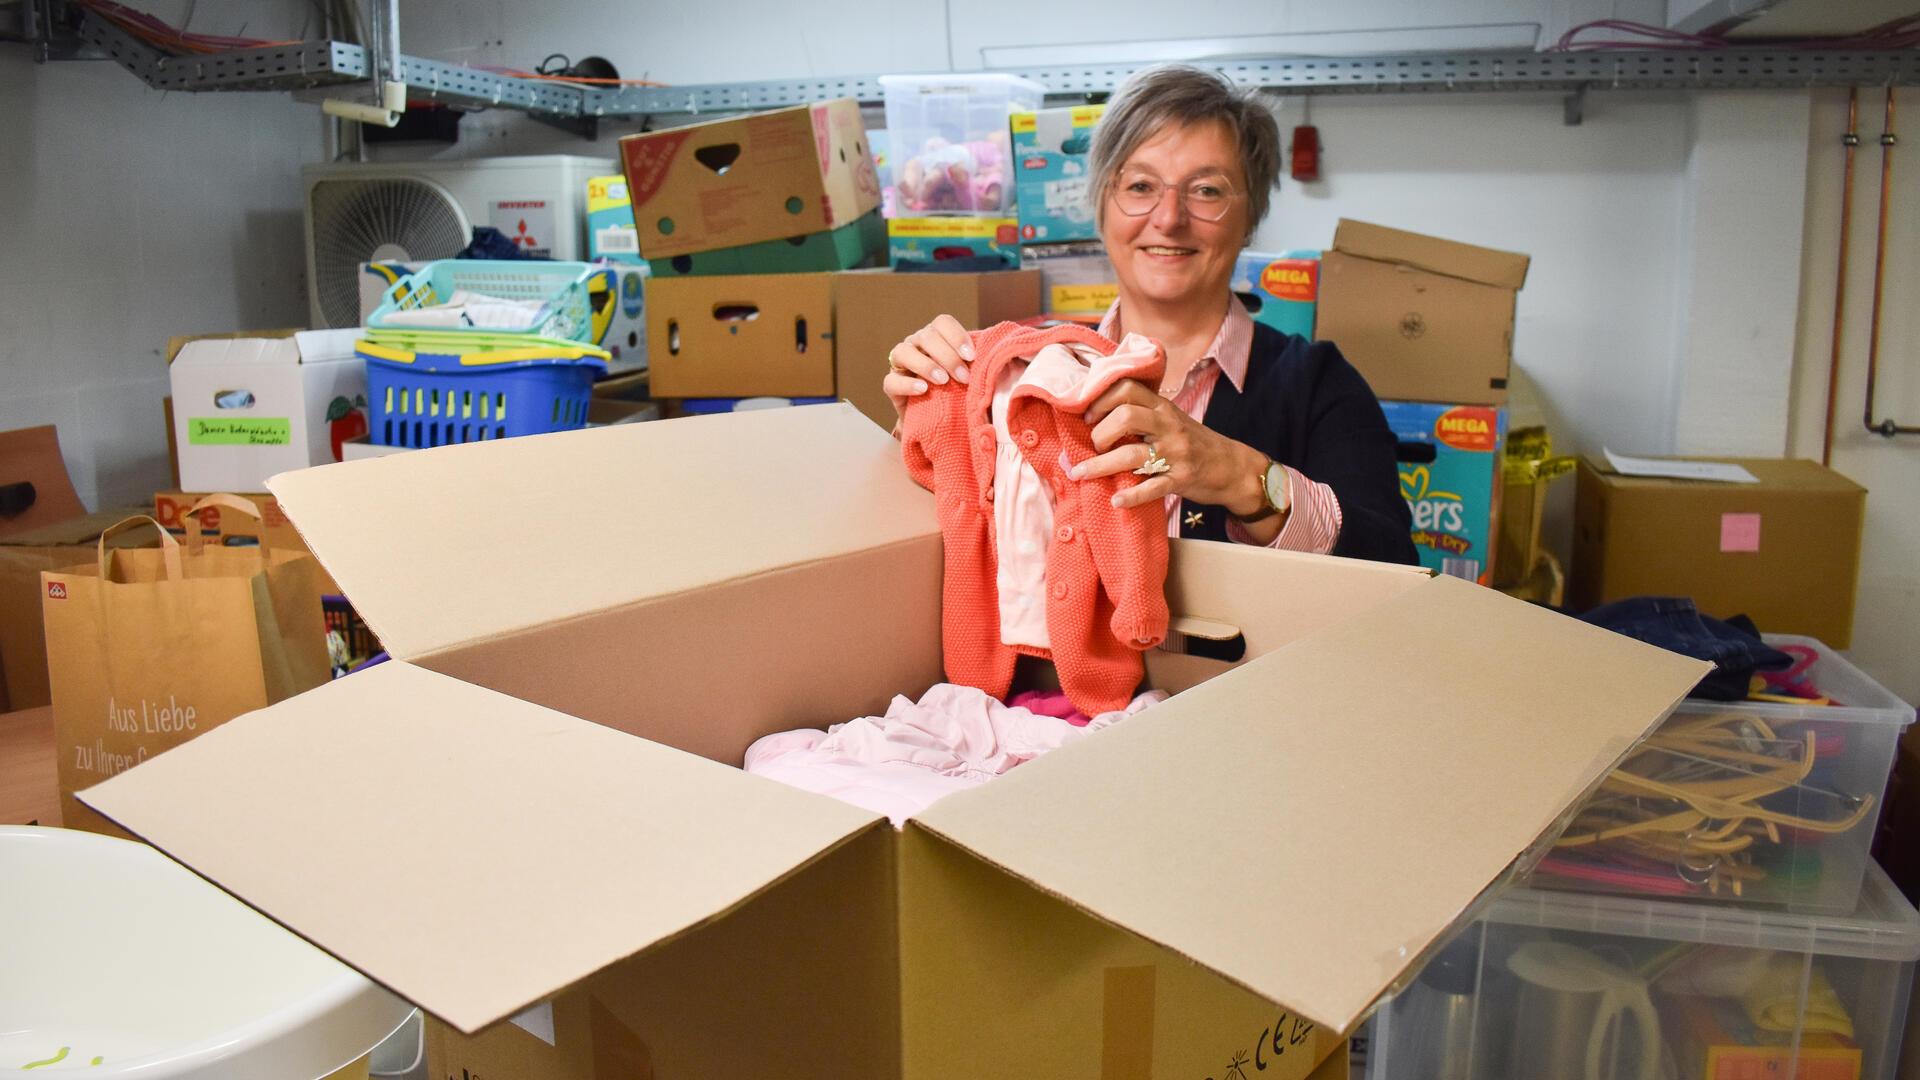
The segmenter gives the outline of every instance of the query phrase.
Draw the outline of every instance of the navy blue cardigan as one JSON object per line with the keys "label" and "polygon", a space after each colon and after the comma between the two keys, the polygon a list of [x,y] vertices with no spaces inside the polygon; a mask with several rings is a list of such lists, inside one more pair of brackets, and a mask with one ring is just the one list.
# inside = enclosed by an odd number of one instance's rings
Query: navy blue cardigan
{"label": "navy blue cardigan", "polygon": [[[1400,493],[1395,440],[1373,391],[1332,343],[1310,341],[1256,323],[1244,388],[1237,391],[1226,377],[1217,381],[1202,421],[1208,428],[1250,446],[1332,488],[1342,509],[1342,528],[1331,554],[1412,565],[1419,561],[1410,536],[1410,512]],[[1181,537],[1227,541],[1225,508],[1188,502],[1183,505]],[[1196,510],[1200,515],[1198,524],[1188,524]]]}

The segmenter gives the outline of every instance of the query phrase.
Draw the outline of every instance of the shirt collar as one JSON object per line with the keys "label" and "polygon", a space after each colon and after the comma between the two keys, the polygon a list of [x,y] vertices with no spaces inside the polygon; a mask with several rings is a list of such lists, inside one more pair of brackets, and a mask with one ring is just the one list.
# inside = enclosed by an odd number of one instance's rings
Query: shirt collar
{"label": "shirt collar", "polygon": [[[1237,391],[1244,391],[1244,381],[1249,364],[1254,331],[1253,320],[1237,297],[1231,297],[1222,324],[1201,360],[1214,360]],[[1102,318],[1097,331],[1103,336],[1116,341],[1124,334],[1120,317],[1120,301],[1116,299]]]}

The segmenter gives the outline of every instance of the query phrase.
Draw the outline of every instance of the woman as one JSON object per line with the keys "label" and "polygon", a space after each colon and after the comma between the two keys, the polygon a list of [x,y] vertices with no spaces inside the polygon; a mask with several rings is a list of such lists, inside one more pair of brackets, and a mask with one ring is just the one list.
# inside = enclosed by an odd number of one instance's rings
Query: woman
{"label": "woman", "polygon": [[[1074,470],[1080,479],[1133,471],[1147,478],[1118,497],[1120,506],[1164,501],[1170,535],[1405,563],[1416,563],[1408,509],[1399,492],[1394,440],[1372,391],[1332,344],[1307,341],[1254,323],[1229,287],[1237,255],[1267,211],[1281,156],[1277,124],[1256,98],[1211,71],[1173,65],[1136,73],[1116,92],[1096,132],[1089,160],[1099,233],[1116,272],[1119,296],[1099,328],[1111,340],[1135,332],[1160,342],[1167,354],[1166,374],[1158,388],[1129,380],[1113,386],[1087,413],[1098,454]],[[944,314],[893,348],[884,387],[897,412],[932,383],[969,380],[967,329]]]}

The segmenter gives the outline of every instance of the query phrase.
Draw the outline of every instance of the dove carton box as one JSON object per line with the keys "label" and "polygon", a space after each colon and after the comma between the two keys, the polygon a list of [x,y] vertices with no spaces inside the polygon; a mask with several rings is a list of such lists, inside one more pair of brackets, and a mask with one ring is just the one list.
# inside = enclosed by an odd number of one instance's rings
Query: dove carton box
{"label": "dove carton box", "polygon": [[[674,419],[431,449],[280,474],[268,485],[394,659],[256,712],[78,794],[89,805],[435,1018],[436,1076],[865,1078],[1313,1076],[1372,1007],[1555,837],[1567,814],[1706,672],[1707,665],[1423,569],[1196,541],[1168,541],[1166,637],[1143,650],[1145,682],[1170,698],[918,811],[890,817],[742,770],[746,749],[763,736],[871,716],[942,681],[943,502],[910,480],[900,444],[849,404]],[[522,491],[570,534],[618,538],[553,557],[552,534],[498,511],[500,490]]]}

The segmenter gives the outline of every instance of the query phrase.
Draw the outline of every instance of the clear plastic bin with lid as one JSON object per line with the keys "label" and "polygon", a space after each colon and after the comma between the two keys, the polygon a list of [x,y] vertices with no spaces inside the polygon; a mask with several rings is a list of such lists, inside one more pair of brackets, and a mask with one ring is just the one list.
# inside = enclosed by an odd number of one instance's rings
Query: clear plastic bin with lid
{"label": "clear plastic bin with lid", "polygon": [[997,217],[1010,214],[1014,206],[1014,178],[1008,122],[1013,111],[1035,111],[1043,105],[1044,87],[1030,80],[1003,73],[942,74],[881,76],[897,215],[962,214]]}
{"label": "clear plastic bin with lid", "polygon": [[1920,916],[1875,864],[1867,869],[1858,907],[1846,915],[1808,915],[1729,906],[1518,888],[1502,896],[1377,1012],[1355,1050],[1364,1080],[1704,1080],[1796,1076],[1803,1080],[1892,1080],[1897,1069],[1916,959],[1920,959]]}
{"label": "clear plastic bin with lid", "polygon": [[1764,634],[1765,641],[1795,658],[1791,668],[1758,676],[1751,700],[1727,703],[1689,699],[1654,733],[1633,749],[1572,818],[1529,882],[1535,886],[1778,907],[1793,911],[1845,913],[1855,909],[1900,736],[1914,718],[1914,708],[1814,638]]}

